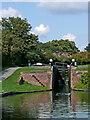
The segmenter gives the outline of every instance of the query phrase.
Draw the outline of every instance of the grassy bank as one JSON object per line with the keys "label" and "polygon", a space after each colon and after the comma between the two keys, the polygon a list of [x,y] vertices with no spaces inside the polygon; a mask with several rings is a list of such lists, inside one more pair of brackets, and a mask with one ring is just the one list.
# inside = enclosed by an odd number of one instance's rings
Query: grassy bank
{"label": "grassy bank", "polygon": [[90,85],[90,81],[89,83],[90,78],[90,74],[89,73],[85,73],[81,75],[79,79],[81,81],[78,83],[76,83],[75,88],[86,89],[88,89]]}
{"label": "grassy bank", "polygon": [[89,64],[85,64],[87,65],[76,65],[79,66],[87,66],[88,68]]}
{"label": "grassy bank", "polygon": [[1,89],[0,90],[0,92],[13,91],[26,91],[41,90],[47,89],[50,87],[45,87],[33,85],[26,82],[25,82],[21,85],[18,84],[20,73],[20,72],[27,71],[47,71],[50,69],[43,69],[45,68],[41,69],[37,68],[23,67],[24,68],[20,68],[17,70],[9,77],[5,80],[2,81],[2,83],[0,83],[0,88],[1,88],[1,85],[2,85],[2,89]]}
{"label": "grassy bank", "polygon": [[89,85],[88,84],[84,85],[84,84],[80,82],[81,83],[77,83],[74,88],[83,89],[88,89],[89,87]]}
{"label": "grassy bank", "polygon": [[77,71],[88,71],[88,67],[83,67],[79,68],[74,69]]}

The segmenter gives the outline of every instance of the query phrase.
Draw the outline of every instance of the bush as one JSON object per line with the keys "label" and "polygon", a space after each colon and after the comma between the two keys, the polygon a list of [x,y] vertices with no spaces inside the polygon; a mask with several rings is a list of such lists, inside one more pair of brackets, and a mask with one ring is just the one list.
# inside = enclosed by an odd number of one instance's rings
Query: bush
{"label": "bush", "polygon": [[85,85],[80,82],[81,83],[77,83],[74,88],[87,89],[88,89],[89,85],[87,84]]}
{"label": "bush", "polygon": [[85,85],[89,83],[90,74],[89,73],[85,73],[81,75],[80,79],[81,83],[83,83]]}
{"label": "bush", "polygon": [[76,88],[88,89],[88,88],[90,85],[89,81],[90,75],[89,73],[86,73],[82,74],[80,78],[78,79],[80,79],[80,83],[78,83],[75,85],[75,89]]}
{"label": "bush", "polygon": [[73,54],[71,58],[72,58],[73,60],[74,58],[77,63],[77,65],[82,65],[89,64],[90,62],[90,58],[89,60],[90,54],[90,53],[86,52],[79,52],[81,53]]}

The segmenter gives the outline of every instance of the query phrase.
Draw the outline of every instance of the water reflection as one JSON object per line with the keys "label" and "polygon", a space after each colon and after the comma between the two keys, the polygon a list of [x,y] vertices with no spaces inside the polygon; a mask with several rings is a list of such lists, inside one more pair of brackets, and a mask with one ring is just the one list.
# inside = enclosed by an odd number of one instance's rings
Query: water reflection
{"label": "water reflection", "polygon": [[9,96],[2,99],[3,102],[2,109],[3,112],[2,113],[3,119],[12,118],[12,119],[15,118],[88,118],[88,93],[84,92],[67,91],[67,90],[64,85],[61,91],[56,91],[41,93],[26,94],[13,96]]}

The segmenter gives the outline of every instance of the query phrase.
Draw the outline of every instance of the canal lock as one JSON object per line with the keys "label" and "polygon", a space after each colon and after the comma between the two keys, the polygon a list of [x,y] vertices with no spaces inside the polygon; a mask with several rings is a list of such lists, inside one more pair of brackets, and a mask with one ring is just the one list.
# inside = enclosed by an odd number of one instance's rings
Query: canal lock
{"label": "canal lock", "polygon": [[53,90],[59,90],[60,91],[65,88],[66,90],[64,91],[69,92],[70,90],[70,78],[69,74],[70,76],[70,72],[69,68],[68,68],[66,63],[62,63],[56,62],[54,66],[53,64],[53,75],[52,86]]}

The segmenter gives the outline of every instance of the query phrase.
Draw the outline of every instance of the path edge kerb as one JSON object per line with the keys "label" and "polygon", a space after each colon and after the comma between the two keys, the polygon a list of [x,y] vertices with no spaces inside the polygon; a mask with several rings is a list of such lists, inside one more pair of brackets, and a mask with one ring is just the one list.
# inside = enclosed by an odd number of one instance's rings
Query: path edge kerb
{"label": "path edge kerb", "polygon": [[20,92],[18,91],[11,91],[3,93],[0,94],[0,97],[6,97],[7,96],[20,94],[31,93],[43,92],[52,91],[52,89],[47,89],[45,90],[33,91]]}
{"label": "path edge kerb", "polygon": [[82,89],[78,88],[74,88],[70,90],[77,91],[82,91],[89,92],[89,89]]}

